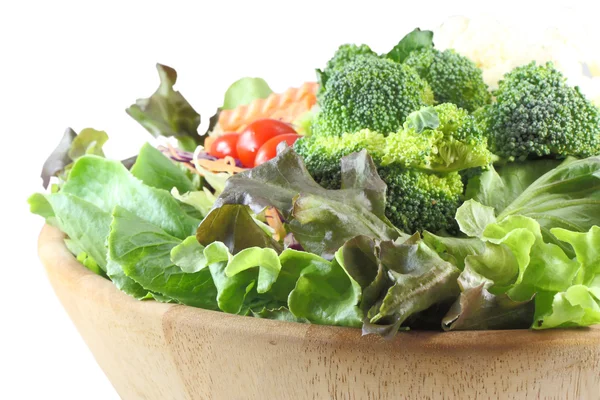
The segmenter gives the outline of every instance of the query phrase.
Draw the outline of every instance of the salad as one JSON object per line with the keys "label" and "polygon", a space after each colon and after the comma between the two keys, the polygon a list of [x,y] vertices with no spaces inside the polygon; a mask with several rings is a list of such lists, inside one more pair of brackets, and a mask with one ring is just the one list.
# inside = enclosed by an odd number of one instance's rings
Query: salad
{"label": "salad", "polygon": [[146,143],[134,158],[112,161],[101,150],[108,134],[89,128],[76,133],[69,128],[42,168],[45,191],[29,197],[30,210],[66,234],[65,245],[84,266],[136,299],[180,304],[239,315],[306,323],[353,327],[388,337],[407,329],[466,330],[582,327],[600,323],[600,110],[551,63],[526,62],[508,70],[491,91],[478,64],[453,49],[437,49],[432,32],[415,28],[387,53],[378,54],[367,45],[343,44],[317,72],[315,81],[275,94],[262,78],[243,78],[230,86],[206,133],[199,134],[200,116],[174,86],[178,75],[173,68],[157,64],[161,84],[151,97],[137,100],[126,112],[154,136],[167,139],[158,147]]}

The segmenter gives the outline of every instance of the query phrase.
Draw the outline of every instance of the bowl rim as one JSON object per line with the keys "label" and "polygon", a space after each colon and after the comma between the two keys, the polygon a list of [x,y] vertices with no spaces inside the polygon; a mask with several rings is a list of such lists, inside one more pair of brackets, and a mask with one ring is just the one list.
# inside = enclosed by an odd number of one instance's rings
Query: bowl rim
{"label": "bowl rim", "polygon": [[354,345],[359,346],[366,343],[384,343],[391,346],[407,349],[465,350],[484,351],[491,348],[508,350],[536,346],[600,346],[600,325],[584,328],[537,330],[528,329],[508,330],[452,331],[448,332],[434,331],[401,331],[391,339],[385,339],[376,335],[362,335],[361,329],[273,320],[236,315],[178,304],[161,303],[151,300],[140,301],[119,290],[111,281],[96,274],[86,268],[70,253],[64,242],[65,234],[58,229],[47,224],[42,229],[38,238],[38,254],[54,287],[57,279],[62,285],[82,296],[100,299],[112,307],[116,307],[124,311],[143,315],[149,318],[162,318],[164,327],[173,327],[179,324],[193,325],[197,324],[230,333],[267,336],[280,339],[304,341],[308,339],[319,342],[343,341],[345,345]]}

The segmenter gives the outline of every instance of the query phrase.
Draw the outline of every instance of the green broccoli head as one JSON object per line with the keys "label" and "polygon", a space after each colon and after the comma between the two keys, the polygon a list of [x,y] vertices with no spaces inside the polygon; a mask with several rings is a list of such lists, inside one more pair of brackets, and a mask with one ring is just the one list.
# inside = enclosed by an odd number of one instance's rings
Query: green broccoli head
{"label": "green broccoli head", "polygon": [[453,232],[456,226],[454,215],[460,203],[464,187],[460,175],[456,173],[438,175],[434,173],[406,168],[398,164],[382,166],[381,161],[384,155],[386,136],[366,129],[353,134],[346,133],[341,136],[314,136],[301,138],[295,142],[294,149],[304,160],[308,170],[316,181],[327,189],[339,189],[341,185],[341,157],[366,148],[378,167],[379,174],[388,187],[386,207],[386,215],[394,225],[406,232],[412,233],[417,231],[426,230],[434,232],[444,229]]}
{"label": "green broccoli head", "polygon": [[451,232],[458,231],[455,219],[456,210],[460,206],[464,187],[461,177],[457,172],[442,175],[404,168],[398,164],[378,167],[378,173],[387,186],[386,216],[394,225],[403,231],[409,233],[426,230],[432,232],[444,230]]}
{"label": "green broccoli head", "polygon": [[439,172],[454,172],[488,165],[493,161],[494,155],[488,150],[487,138],[478,121],[464,110],[451,103],[446,103],[433,107],[427,107],[410,114],[402,130],[391,134],[386,138],[386,147],[383,153],[382,160],[382,165],[397,164],[409,167]]}
{"label": "green broccoli head", "polygon": [[366,129],[352,134],[344,134],[341,136],[329,136],[315,135],[308,137],[303,137],[297,140],[294,145],[295,152],[302,157],[309,171],[315,180],[322,186],[329,189],[339,189],[341,185],[341,158],[355,152],[366,149],[376,163],[381,159],[383,150],[385,147],[385,137],[381,134]]}
{"label": "green broccoli head", "polygon": [[442,52],[432,47],[411,52],[405,61],[406,65],[413,67],[424,80],[430,84],[436,103],[453,103],[466,110],[473,111],[491,101],[491,95],[483,79],[482,72],[471,60],[457,53],[453,50],[446,50]]}
{"label": "green broccoli head", "polygon": [[331,74],[341,69],[347,64],[355,60],[359,56],[368,56],[379,57],[367,44],[358,45],[352,44],[343,44],[337,49],[332,58],[328,61],[324,71],[317,70],[318,79],[320,84],[320,89],[322,90]]}
{"label": "green broccoli head", "polygon": [[486,108],[486,116],[482,120],[487,123],[492,149],[496,154],[511,159],[524,159],[528,157],[553,156],[560,158],[568,156],[587,157],[600,153],[600,111],[582,95],[579,88],[568,86],[562,74],[553,67],[552,62],[541,66],[533,62],[517,68],[505,75],[504,79],[500,81],[498,89],[494,93],[497,101]]}
{"label": "green broccoli head", "polygon": [[391,60],[364,56],[359,56],[331,75],[327,81],[324,91],[319,97],[320,114],[316,117],[313,129],[313,134],[339,136],[345,133],[353,133],[363,129],[368,129],[385,134],[397,131],[410,113],[425,105],[432,104],[433,96],[430,88],[417,74],[413,69],[405,65],[396,63]]}

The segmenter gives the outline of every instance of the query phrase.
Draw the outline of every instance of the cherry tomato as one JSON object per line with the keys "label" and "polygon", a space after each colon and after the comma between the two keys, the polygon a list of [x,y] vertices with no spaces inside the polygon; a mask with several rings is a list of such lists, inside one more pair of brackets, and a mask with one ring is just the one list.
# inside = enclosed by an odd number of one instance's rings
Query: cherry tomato
{"label": "cherry tomato", "polygon": [[289,146],[293,145],[296,140],[301,136],[294,133],[289,133],[276,136],[270,139],[261,146],[257,153],[254,165],[257,166],[273,158],[277,155],[277,147],[281,142],[285,141]]}
{"label": "cherry tomato", "polygon": [[261,119],[253,122],[241,133],[237,143],[237,153],[240,160],[245,167],[250,168],[254,166],[256,155],[260,147],[270,139],[281,134],[292,133],[296,133],[294,129],[289,125],[280,121],[272,119]]}
{"label": "cherry tomato", "polygon": [[228,133],[218,137],[217,137],[211,145],[208,153],[213,156],[219,158],[223,158],[227,156],[230,156],[234,158],[238,158],[236,146],[239,137],[239,133]]}

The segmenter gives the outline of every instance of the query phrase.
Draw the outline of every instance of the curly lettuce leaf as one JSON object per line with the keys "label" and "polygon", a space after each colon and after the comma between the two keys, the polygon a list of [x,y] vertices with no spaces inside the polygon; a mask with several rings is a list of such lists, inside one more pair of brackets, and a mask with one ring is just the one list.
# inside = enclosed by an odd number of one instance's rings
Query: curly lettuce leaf
{"label": "curly lettuce leaf", "polygon": [[51,177],[59,175],[72,161],[69,155],[69,150],[73,141],[77,135],[71,128],[67,128],[64,133],[59,143],[49,156],[45,161],[42,168],[41,177],[43,181],[43,188],[47,190]]}
{"label": "curly lettuce leaf", "polygon": [[600,275],[600,226],[594,226],[587,232],[574,232],[559,228],[552,229],[551,232],[560,241],[568,243],[574,250],[577,261],[581,264],[576,281],[586,285],[591,285],[596,278]]}
{"label": "curly lettuce leaf", "polygon": [[226,204],[221,207],[213,209],[205,218],[198,227],[196,233],[196,237],[199,243],[206,246],[214,242],[222,242],[232,254],[236,254],[245,249],[250,247],[269,248],[281,252],[282,246],[269,235],[252,217],[246,206],[235,204]]}
{"label": "curly lettuce leaf", "polygon": [[494,282],[485,278],[467,266],[460,276],[458,282],[461,288],[461,295],[448,311],[442,320],[442,327],[445,331],[458,330],[516,329],[524,329],[530,327],[534,312],[534,303],[531,299],[521,302],[513,301],[507,294],[495,295],[487,291]]}
{"label": "curly lettuce leaf", "polygon": [[387,336],[394,335],[410,317],[435,305],[446,302],[457,297],[460,291],[457,281],[460,272],[457,267],[444,260],[434,251],[429,248],[416,234],[401,244],[388,241],[380,243],[379,258],[382,264],[387,269],[388,279],[392,282],[384,294],[368,311],[363,329],[364,333],[377,333]]}
{"label": "curly lettuce leaf", "polygon": [[286,249],[279,255],[272,248],[246,247],[234,255],[224,243],[215,241],[204,247],[191,236],[170,250],[171,261],[187,272],[209,271],[217,291],[216,300],[219,309],[226,312],[244,315],[251,314],[266,318],[290,320],[334,325],[357,326],[361,323],[361,314],[357,307],[360,296],[360,290],[346,274],[341,266],[335,262],[328,261],[314,254],[290,249]]}
{"label": "curly lettuce leaf", "polygon": [[365,314],[372,306],[392,284],[386,269],[380,259],[381,253],[380,243],[377,241],[365,236],[358,236],[345,243],[343,247],[336,253],[336,258],[346,271],[350,277],[360,285],[362,292],[360,304],[360,308]]}
{"label": "curly lettuce leaf", "polygon": [[108,139],[108,135],[104,131],[99,131],[89,128],[84,129],[78,134],[74,132],[71,128],[67,128],[62,137],[59,143],[48,158],[43,164],[41,176],[44,189],[48,188],[51,177],[64,177],[72,165],[75,160],[87,154],[92,154],[104,157],[102,147]]}
{"label": "curly lettuce leaf", "polygon": [[303,318],[315,324],[335,325],[357,327],[361,326],[363,317],[359,305],[361,291],[358,283],[351,278],[335,259],[330,262],[322,259],[313,262],[302,270],[294,288],[289,295],[288,303],[290,311],[298,318]]}
{"label": "curly lettuce leaf", "polygon": [[558,293],[545,292],[539,294],[536,298],[536,310],[533,327],[535,329],[583,327],[600,324],[600,286],[592,288],[580,284],[569,287],[566,291]]}
{"label": "curly lettuce leaf", "polygon": [[[544,240],[558,245],[570,256],[574,255],[571,248],[554,237],[549,230],[553,228],[563,228],[571,231],[582,232],[588,231],[593,225],[600,225],[600,155],[580,160],[567,159],[554,169],[552,161],[539,161],[512,167],[503,167],[501,176],[493,170],[484,172],[479,180],[486,185],[480,185],[478,191],[472,188],[466,192],[475,200],[479,199],[487,206],[494,207],[499,222],[512,215],[519,215],[532,218],[540,224]],[[509,199],[514,198],[510,201],[503,200],[504,195]]]}
{"label": "curly lettuce leaf", "polygon": [[[255,168],[233,176],[228,179],[224,189],[213,207],[217,210],[228,204],[248,205],[257,214],[271,206],[279,210],[291,231],[304,249],[331,259],[336,251],[348,240],[358,235],[365,235],[383,240],[394,240],[400,235],[384,216],[386,186],[377,174],[376,169],[371,159],[364,151],[350,155],[342,160],[342,190],[328,190],[323,188],[314,181],[308,172],[301,158],[290,148],[286,148],[276,158]],[[201,228],[207,224],[206,220],[201,223]]]}
{"label": "curly lettuce leaf", "polygon": [[[597,250],[600,243],[600,228],[594,225],[586,232],[571,231],[563,228],[553,228],[549,232],[554,238],[568,244],[574,251],[575,259],[556,243],[545,241],[540,224],[535,219],[516,214],[492,220],[483,230],[473,230],[485,244],[485,249],[478,254],[468,255],[465,259],[465,268],[459,279],[463,292],[444,320],[444,329],[459,329],[490,326],[491,318],[503,328],[521,325],[530,301],[535,297],[535,322],[532,328],[541,329],[562,326],[585,326],[600,322],[598,318],[598,305],[595,286],[600,280],[598,264],[600,257]],[[472,220],[484,210],[490,209],[471,199],[457,214],[457,218]]]}
{"label": "curly lettuce leaf", "polygon": [[138,122],[155,137],[175,137],[183,150],[193,151],[199,145],[203,143],[203,136],[199,135],[197,130],[201,121],[200,116],[180,93],[172,88],[177,80],[177,73],[173,68],[160,64],[156,65],[160,79],[160,85],[151,97],[138,100],[125,111]]}
{"label": "curly lettuce leaf", "polygon": [[563,229],[557,228],[550,230],[559,240],[569,243],[574,249],[579,267],[576,277],[572,280],[574,284],[567,289],[559,293],[549,292],[540,293],[536,299],[536,311],[534,329],[545,329],[559,327],[570,327],[587,326],[600,323],[600,227],[594,226],[587,232],[573,232]]}

